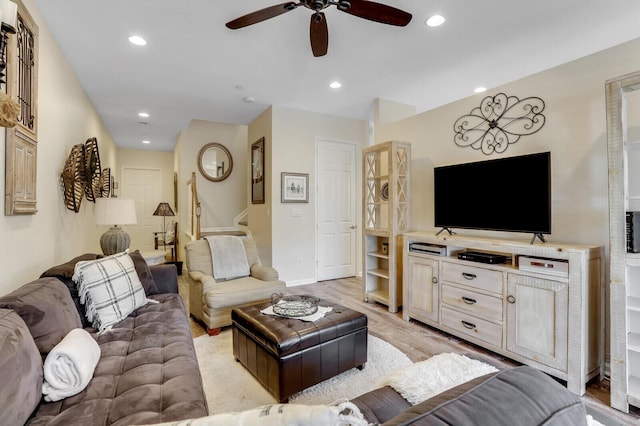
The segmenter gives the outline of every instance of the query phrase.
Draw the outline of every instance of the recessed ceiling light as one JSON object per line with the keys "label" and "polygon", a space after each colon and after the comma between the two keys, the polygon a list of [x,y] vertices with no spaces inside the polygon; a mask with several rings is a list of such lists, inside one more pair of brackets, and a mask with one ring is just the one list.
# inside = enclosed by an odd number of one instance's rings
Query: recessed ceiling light
{"label": "recessed ceiling light", "polygon": [[137,114],[139,115],[137,116],[144,118],[148,118],[149,116],[149,114],[145,112],[141,112]]}
{"label": "recessed ceiling light", "polygon": [[147,41],[143,38],[141,36],[133,35],[135,36],[130,36],[128,40],[134,45],[143,46],[147,44]]}
{"label": "recessed ceiling light", "polygon": [[329,86],[334,89],[337,89],[341,87],[343,85],[340,82],[336,81],[335,81],[331,83],[330,84]]}
{"label": "recessed ceiling light", "polygon": [[432,27],[436,27],[442,25],[445,21],[446,20],[443,16],[439,15],[434,15],[430,17],[425,21],[425,22],[427,26]]}
{"label": "recessed ceiling light", "polygon": [[149,144],[152,143],[148,140],[143,140],[142,143],[145,144]]}
{"label": "recessed ceiling light", "polygon": [[478,87],[474,89],[474,93],[482,93],[486,91],[488,89],[485,87],[480,86],[482,87]]}
{"label": "recessed ceiling light", "polygon": [[245,103],[253,103],[255,102],[255,98],[251,97],[244,97],[243,100]]}

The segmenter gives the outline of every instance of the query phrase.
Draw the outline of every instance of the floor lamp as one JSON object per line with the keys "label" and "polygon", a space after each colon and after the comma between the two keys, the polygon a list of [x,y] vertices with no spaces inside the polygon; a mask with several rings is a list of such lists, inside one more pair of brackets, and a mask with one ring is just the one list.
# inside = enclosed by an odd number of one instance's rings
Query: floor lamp
{"label": "floor lamp", "polygon": [[[166,220],[166,216],[175,216],[175,215],[171,208],[169,204],[165,202],[160,202],[153,214],[155,216],[163,216],[163,248],[166,254],[166,226],[165,222]],[[176,249],[177,251],[177,246]]]}

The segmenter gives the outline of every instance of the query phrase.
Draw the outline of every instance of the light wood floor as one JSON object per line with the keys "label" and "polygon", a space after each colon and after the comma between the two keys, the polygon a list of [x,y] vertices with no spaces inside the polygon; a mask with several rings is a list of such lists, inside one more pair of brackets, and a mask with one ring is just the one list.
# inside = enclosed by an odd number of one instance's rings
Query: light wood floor
{"label": "light wood floor", "polygon": [[[287,288],[288,294],[308,294],[329,300],[334,300],[342,305],[367,314],[370,333],[390,343],[406,354],[414,362],[425,360],[436,354],[447,352],[454,352],[468,354],[480,359],[484,358],[491,364],[501,366],[512,366],[520,364],[509,359],[466,342],[458,338],[413,320],[409,322],[403,320],[401,312],[395,314],[389,313],[386,306],[375,303],[364,303],[362,296],[361,280],[357,278],[343,279]],[[595,378],[589,385],[583,399],[585,403],[595,405],[617,419],[623,424],[640,424],[640,410],[634,410],[628,415],[609,407],[610,393],[608,379],[598,382]],[[206,334],[205,327],[192,318],[191,323],[192,336],[196,337]],[[180,292],[184,299],[188,299],[187,284],[184,274],[180,279]],[[188,309],[188,300],[184,300],[186,304]]]}

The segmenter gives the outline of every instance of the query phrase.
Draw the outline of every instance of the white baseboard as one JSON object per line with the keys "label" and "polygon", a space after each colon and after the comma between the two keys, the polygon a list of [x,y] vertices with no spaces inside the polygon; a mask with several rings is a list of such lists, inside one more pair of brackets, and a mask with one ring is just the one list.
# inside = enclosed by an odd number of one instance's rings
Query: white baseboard
{"label": "white baseboard", "polygon": [[287,281],[285,282],[287,287],[291,287],[309,284],[313,284],[317,282],[315,279],[311,278],[308,278],[304,279]]}

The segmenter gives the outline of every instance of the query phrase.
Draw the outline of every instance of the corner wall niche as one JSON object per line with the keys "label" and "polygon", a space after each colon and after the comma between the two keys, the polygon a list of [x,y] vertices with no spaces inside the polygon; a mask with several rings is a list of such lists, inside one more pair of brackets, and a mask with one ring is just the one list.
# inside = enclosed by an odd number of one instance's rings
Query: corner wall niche
{"label": "corner wall niche", "polygon": [[37,151],[37,110],[38,80],[38,54],[39,32],[38,27],[20,0],[14,0],[18,7],[16,35],[9,37],[7,49],[7,76],[6,93],[18,102],[20,110],[16,127],[6,129],[5,198],[5,215],[31,215],[36,214]]}

